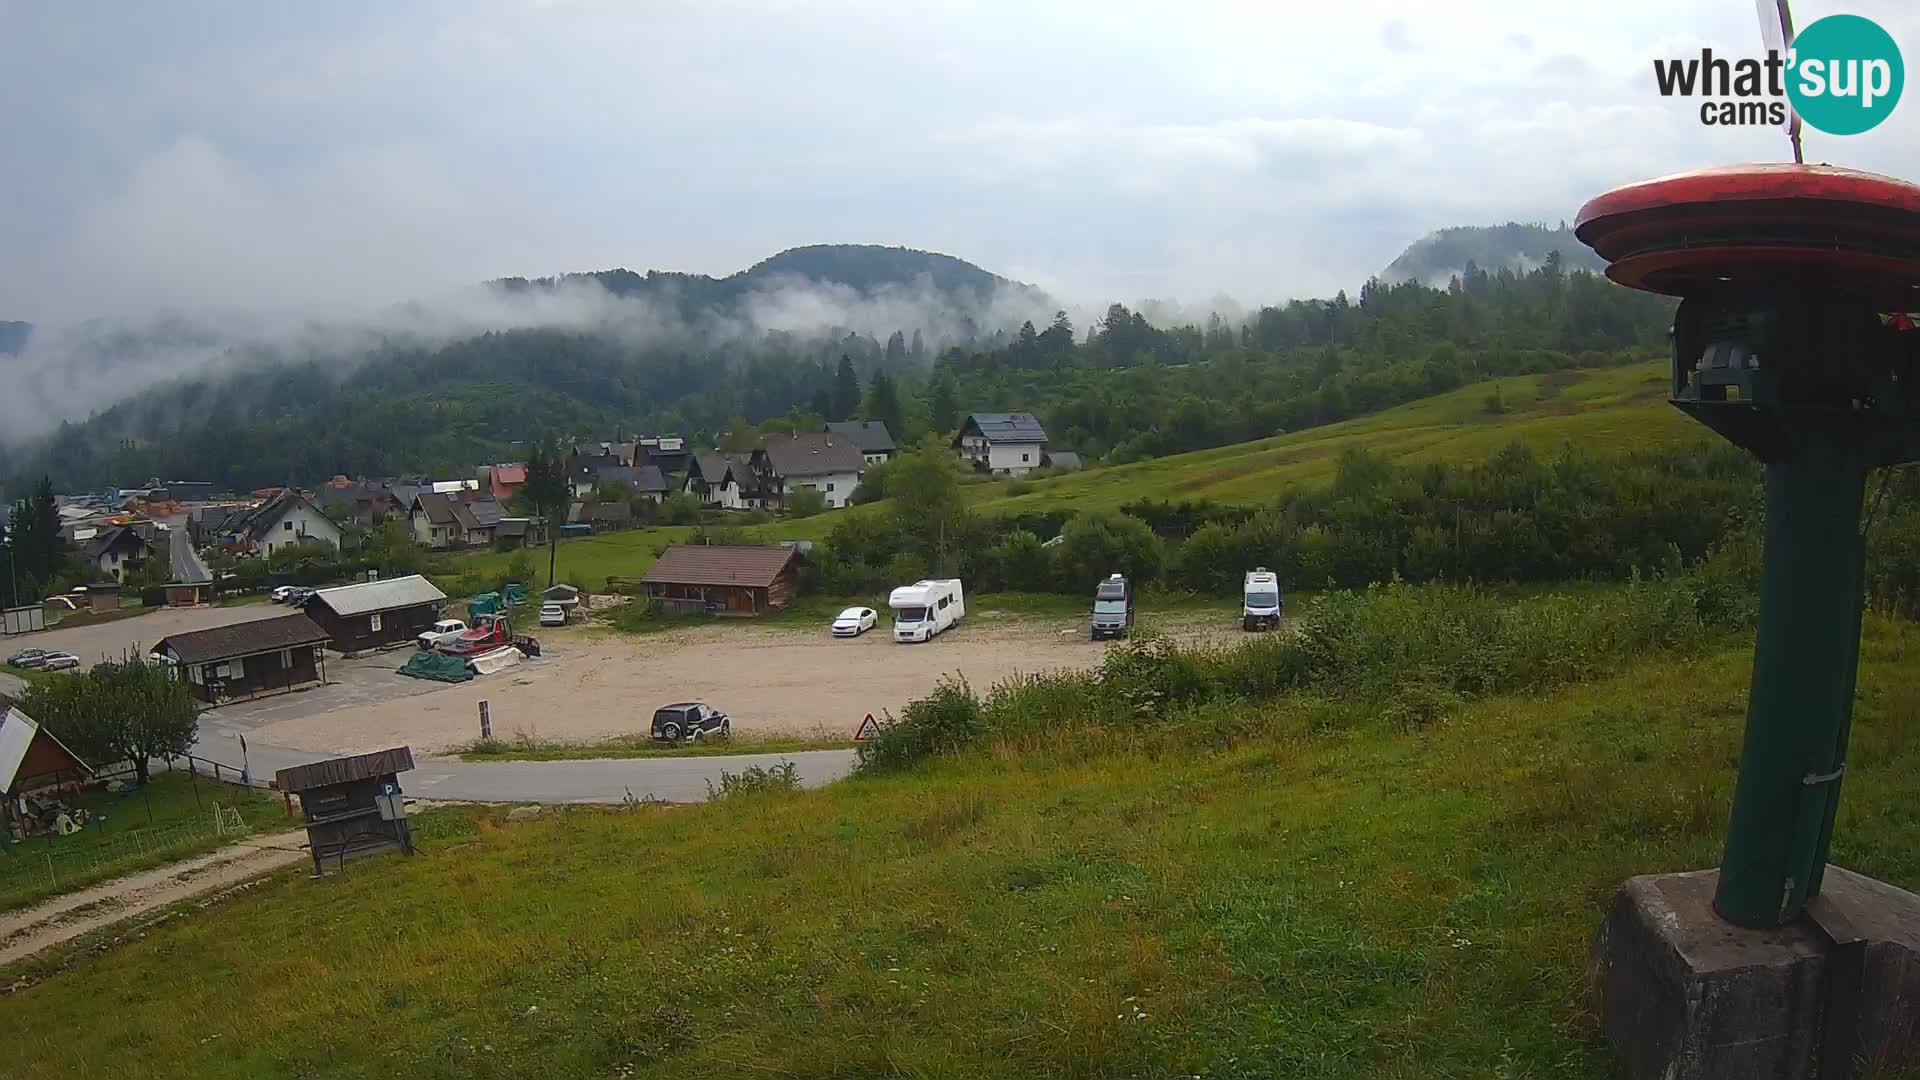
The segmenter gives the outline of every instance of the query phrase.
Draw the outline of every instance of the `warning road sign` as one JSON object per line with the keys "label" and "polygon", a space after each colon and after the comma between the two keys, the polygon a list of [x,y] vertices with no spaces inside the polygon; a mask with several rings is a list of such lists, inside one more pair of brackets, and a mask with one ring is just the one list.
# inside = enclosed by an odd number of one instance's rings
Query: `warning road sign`
{"label": "warning road sign", "polygon": [[880,734],[880,728],[873,715],[869,713],[865,717],[854,735],[854,740],[859,741],[875,737]]}

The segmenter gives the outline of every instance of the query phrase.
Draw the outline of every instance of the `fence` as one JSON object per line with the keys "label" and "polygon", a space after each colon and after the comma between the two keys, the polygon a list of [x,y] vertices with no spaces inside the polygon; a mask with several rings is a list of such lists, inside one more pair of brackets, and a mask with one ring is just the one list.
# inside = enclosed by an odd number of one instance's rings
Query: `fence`
{"label": "fence", "polygon": [[208,839],[248,831],[237,810],[215,804],[204,813],[188,819],[112,835],[87,842],[80,836],[44,843],[28,840],[12,846],[0,845],[0,896],[42,887],[57,889],[65,882],[108,877],[149,858],[178,854]]}

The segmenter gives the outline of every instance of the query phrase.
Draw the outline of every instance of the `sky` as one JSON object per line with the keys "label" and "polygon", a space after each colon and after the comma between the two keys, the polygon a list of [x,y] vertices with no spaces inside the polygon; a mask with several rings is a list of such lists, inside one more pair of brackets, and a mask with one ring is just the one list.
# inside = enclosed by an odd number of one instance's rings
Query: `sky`
{"label": "sky", "polygon": [[[1778,130],[1702,127],[1694,104],[1657,96],[1653,58],[1760,49],[1753,0],[1464,0],[1432,2],[1257,0],[970,2],[966,0],[425,0],[312,4],[0,0],[0,317],[48,323],[178,308],[336,310],[394,301],[495,277],[623,267],[728,274],[789,246],[830,241],[896,244],[948,252],[1079,303],[1231,297],[1248,306],[1353,287],[1426,232],[1446,225],[1571,219],[1585,198],[1621,183],[1684,169],[1788,155]],[[1874,133],[1847,138],[1808,133],[1808,157],[1920,180],[1920,100],[1908,100]],[[1876,18],[1920,65],[1920,7],[1907,0],[1796,1],[1799,25],[1840,10]]]}

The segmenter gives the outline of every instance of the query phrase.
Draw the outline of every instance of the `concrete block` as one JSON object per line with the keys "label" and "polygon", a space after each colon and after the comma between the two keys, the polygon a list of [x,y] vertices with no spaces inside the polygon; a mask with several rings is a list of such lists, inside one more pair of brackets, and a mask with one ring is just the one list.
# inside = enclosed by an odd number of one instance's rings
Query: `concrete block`
{"label": "concrete block", "polygon": [[[1839,999],[1857,1018],[1850,1044],[1854,1057],[1895,1066],[1914,1059],[1916,1015],[1920,1015],[1920,897],[1837,867],[1828,867],[1822,890],[1806,917],[1782,928],[1759,930],[1738,927],[1718,917],[1710,907],[1718,876],[1715,870],[1635,877],[1620,890],[1595,942],[1593,972],[1605,1035],[1620,1051],[1633,1080],[1782,1080],[1813,1075],[1821,1058],[1828,1002]],[[1857,995],[1836,998],[1828,975],[1849,970],[1828,962],[1833,940],[1855,943],[1862,951],[1838,956],[1858,959]]]}

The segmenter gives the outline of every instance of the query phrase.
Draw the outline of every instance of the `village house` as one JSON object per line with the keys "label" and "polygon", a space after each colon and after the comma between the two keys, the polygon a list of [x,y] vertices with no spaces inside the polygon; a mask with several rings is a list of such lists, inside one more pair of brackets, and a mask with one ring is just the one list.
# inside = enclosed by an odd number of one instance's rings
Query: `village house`
{"label": "village house", "polygon": [[453,500],[444,494],[430,491],[421,491],[413,496],[409,515],[416,542],[435,550],[447,550],[464,543],[464,531],[453,512]]}
{"label": "village house", "polygon": [[762,446],[754,451],[750,467],[767,504],[782,507],[794,492],[811,489],[819,492],[830,509],[847,506],[864,473],[865,461],[858,448],[846,439],[827,433],[795,433],[770,436]]}
{"label": "village house", "polygon": [[659,610],[742,616],[758,615],[784,607],[797,592],[799,553],[786,547],[703,545],[671,545],[640,579],[651,604]]}
{"label": "village house", "polygon": [[486,492],[498,503],[504,504],[520,492],[526,481],[526,466],[522,464],[497,464],[480,468],[481,490]]}
{"label": "village house", "polygon": [[577,454],[570,459],[568,466],[568,479],[574,500],[589,498],[603,473],[612,473],[615,478],[631,475],[631,464],[610,453],[593,455]]}
{"label": "village house", "polygon": [[851,442],[860,450],[866,464],[871,465],[882,463],[894,457],[898,451],[893,436],[884,423],[879,421],[852,420],[841,422],[829,422],[826,426],[827,432]]}
{"label": "village house", "polygon": [[129,573],[137,571],[144,566],[150,553],[149,545],[135,530],[122,526],[108,526],[98,531],[83,547],[82,556],[99,581],[124,582]]}
{"label": "village house", "polygon": [[703,506],[731,510],[755,508],[759,505],[758,488],[752,486],[753,478],[747,458],[715,451],[696,451],[690,458],[683,490],[701,500]]}
{"label": "village house", "polygon": [[338,548],[341,538],[340,528],[309,499],[297,491],[282,488],[256,507],[235,513],[214,530],[213,542],[237,553],[269,557],[276,550],[297,545],[304,541],[317,541]]}
{"label": "village house", "polygon": [[953,443],[954,448],[962,459],[970,462],[976,470],[1011,476],[1021,476],[1043,465],[1048,439],[1037,417],[1030,413],[974,413],[966,417]]}

